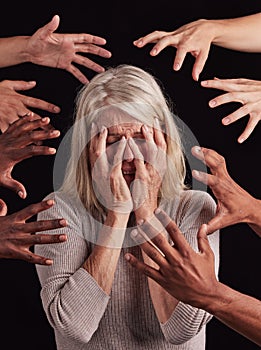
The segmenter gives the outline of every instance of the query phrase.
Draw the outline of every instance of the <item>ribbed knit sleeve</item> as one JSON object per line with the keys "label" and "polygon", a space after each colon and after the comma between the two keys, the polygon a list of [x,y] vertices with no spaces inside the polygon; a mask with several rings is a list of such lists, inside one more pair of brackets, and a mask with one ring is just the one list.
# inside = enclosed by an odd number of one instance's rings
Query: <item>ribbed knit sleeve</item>
{"label": "ribbed knit sleeve", "polygon": [[[207,223],[215,214],[216,210],[216,205],[212,197],[207,193],[200,191],[188,191],[183,194],[182,198],[179,198],[178,207],[173,206],[173,208],[163,208],[171,213],[171,217],[175,220],[188,242],[194,250],[198,251],[197,234],[199,228],[203,223]],[[161,325],[162,331],[167,341],[174,344],[181,344],[186,342],[201,331],[202,327],[208,323],[212,317],[209,313],[186,304],[179,302],[171,316],[167,322]],[[216,275],[218,275],[219,263],[219,233],[218,231],[208,236],[210,244],[215,256],[215,267]]]}
{"label": "ribbed knit sleeve", "polygon": [[87,243],[81,235],[83,228],[82,223],[85,218],[79,215],[72,203],[61,197],[51,194],[47,198],[55,198],[55,205],[51,208],[39,214],[37,219],[41,220],[63,218],[67,220],[68,226],[64,228],[55,230],[48,231],[49,234],[65,233],[67,236],[67,241],[63,243],[44,245],[39,245],[35,247],[35,253],[55,260],[52,266],[38,266],[36,267],[42,288],[41,293],[42,303],[48,319],[53,328],[62,335],[71,340],[86,343],[90,340],[92,336],[97,329],[100,321],[105,311],[110,298],[99,286],[89,273],[81,267],[86,258],[90,253]]}

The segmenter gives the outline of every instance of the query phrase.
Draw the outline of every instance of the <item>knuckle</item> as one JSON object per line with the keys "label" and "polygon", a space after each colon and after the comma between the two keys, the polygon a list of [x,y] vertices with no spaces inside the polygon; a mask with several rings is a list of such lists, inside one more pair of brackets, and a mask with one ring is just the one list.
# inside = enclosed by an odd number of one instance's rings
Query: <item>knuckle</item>
{"label": "knuckle", "polygon": [[17,233],[18,232],[18,228],[16,224],[11,224],[11,225],[9,229],[10,233],[13,234]]}

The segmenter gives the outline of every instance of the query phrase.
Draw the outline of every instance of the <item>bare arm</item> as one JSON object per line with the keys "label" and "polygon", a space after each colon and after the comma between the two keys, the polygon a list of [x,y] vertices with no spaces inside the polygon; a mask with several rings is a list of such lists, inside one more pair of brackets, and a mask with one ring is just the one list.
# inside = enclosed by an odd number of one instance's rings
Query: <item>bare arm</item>
{"label": "bare arm", "polygon": [[215,35],[212,42],[217,45],[222,47],[240,51],[253,52],[261,52],[261,39],[259,33],[261,29],[261,12],[252,15],[229,19],[217,20],[209,21],[215,27],[214,31]]}
{"label": "bare arm", "polygon": [[5,67],[15,65],[26,62],[30,61],[29,56],[29,55],[26,51],[27,41],[28,43],[29,37],[30,36],[13,36],[15,37],[1,38],[0,39],[0,53],[1,51],[0,60],[0,67]]}
{"label": "bare arm", "polygon": [[215,317],[228,326],[257,344],[261,347],[261,301],[250,296],[238,292],[219,282],[214,295],[209,297],[206,294],[205,299],[206,304],[204,307],[208,312],[212,313]]}
{"label": "bare arm", "polygon": [[214,259],[214,255],[209,243],[207,232],[207,226],[203,224],[198,233],[198,244],[199,252],[195,252],[189,245],[181,232],[174,222],[163,211],[159,211],[157,217],[165,226],[175,246],[170,246],[165,238],[160,233],[152,239],[155,246],[166,256],[163,258],[159,251],[147,243],[142,245],[142,248],[158,266],[158,270],[138,260],[132,254],[126,254],[126,259],[140,272],[146,275],[155,281],[173,296],[182,302],[207,311],[216,317],[222,322],[259,345],[261,345],[261,302],[256,299],[238,292],[219,282],[215,276]]}
{"label": "bare arm", "polygon": [[94,248],[90,255],[83,264],[83,268],[93,277],[104,292],[108,295],[110,294],[118,261],[120,255],[121,249],[120,247],[124,238],[125,232],[127,225],[128,219],[128,215],[124,215],[120,216],[113,213],[109,213],[102,229],[99,233],[99,237],[98,244]]}
{"label": "bare arm", "polygon": [[163,49],[169,46],[177,48],[175,55],[173,65],[173,70],[179,71],[188,52],[195,58],[195,62],[192,71],[193,80],[198,80],[199,76],[203,69],[208,57],[210,48],[212,44],[235,50],[251,52],[261,52],[261,39],[259,34],[261,27],[261,12],[253,15],[230,19],[221,19],[217,20],[207,19],[200,19],[186,24],[170,32],[156,30],[134,41],[134,45],[141,48],[148,44],[154,44],[151,49],[150,54],[154,56],[158,55]]}

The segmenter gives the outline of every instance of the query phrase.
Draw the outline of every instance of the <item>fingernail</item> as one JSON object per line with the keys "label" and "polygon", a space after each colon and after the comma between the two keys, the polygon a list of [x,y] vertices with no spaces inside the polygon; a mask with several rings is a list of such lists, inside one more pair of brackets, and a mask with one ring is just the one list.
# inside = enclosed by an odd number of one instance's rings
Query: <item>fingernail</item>
{"label": "fingernail", "polygon": [[143,42],[142,40],[138,40],[137,42],[136,40],[136,45],[139,46],[141,46]]}
{"label": "fingernail", "polygon": [[56,153],[56,149],[54,148],[49,148],[49,153],[54,154]]}
{"label": "fingernail", "polygon": [[158,118],[154,118],[154,120],[156,127],[160,129],[160,122]]}
{"label": "fingernail", "polygon": [[18,193],[17,193],[19,197],[23,199],[26,198],[26,193],[25,193],[22,191],[18,191]]}
{"label": "fingernail", "polygon": [[67,240],[67,236],[65,235],[60,235],[59,237],[59,241],[63,242]]}
{"label": "fingernail", "polygon": [[238,140],[239,143],[242,143],[246,140],[244,138],[240,137]]}
{"label": "fingernail", "polygon": [[48,259],[45,261],[46,265],[52,265],[53,264],[53,260]]}
{"label": "fingernail", "polygon": [[66,220],[65,219],[61,219],[59,222],[60,225],[62,226],[66,226],[67,224]]}
{"label": "fingernail", "polygon": [[195,177],[200,177],[200,172],[197,170],[193,170],[193,175],[197,176]]}
{"label": "fingernail", "polygon": [[201,151],[201,147],[197,146],[194,147],[195,152],[200,153]]}
{"label": "fingernail", "polygon": [[161,211],[161,209],[160,208],[156,208],[154,212],[155,214],[159,214]]}
{"label": "fingernail", "polygon": [[47,117],[44,117],[40,120],[43,122],[49,121],[51,120]]}
{"label": "fingernail", "polygon": [[58,130],[52,130],[50,133],[51,136],[59,136],[60,135],[60,131]]}
{"label": "fingernail", "polygon": [[180,64],[178,63],[177,62],[174,66],[174,70],[179,70],[180,68]]}
{"label": "fingernail", "polygon": [[206,81],[201,81],[201,85],[203,86],[207,86],[208,84],[208,82]]}
{"label": "fingernail", "polygon": [[55,106],[54,108],[53,106],[53,111],[58,113],[59,112],[62,110],[57,106]]}
{"label": "fingernail", "polygon": [[212,107],[213,107],[217,104],[215,100],[211,100],[209,103],[209,106]]}
{"label": "fingernail", "polygon": [[136,237],[138,234],[138,230],[137,229],[133,229],[131,232],[131,236],[134,237]]}
{"label": "fingernail", "polygon": [[130,256],[131,255],[127,254],[126,253],[125,258],[127,261],[130,261]]}
{"label": "fingernail", "polygon": [[103,134],[105,132],[106,128],[104,125],[102,125],[100,133],[101,132]]}
{"label": "fingernail", "polygon": [[151,56],[152,54],[153,56],[157,54],[158,50],[157,52],[157,49],[153,49],[151,52]]}
{"label": "fingernail", "polygon": [[224,117],[222,121],[224,125],[225,124],[226,125],[230,123],[230,118],[226,117],[225,119]]}
{"label": "fingernail", "polygon": [[147,132],[149,131],[148,126],[144,124],[143,127],[146,133]]}
{"label": "fingernail", "polygon": [[143,221],[145,220],[141,219],[137,221],[137,223],[139,226],[143,224],[145,222]]}

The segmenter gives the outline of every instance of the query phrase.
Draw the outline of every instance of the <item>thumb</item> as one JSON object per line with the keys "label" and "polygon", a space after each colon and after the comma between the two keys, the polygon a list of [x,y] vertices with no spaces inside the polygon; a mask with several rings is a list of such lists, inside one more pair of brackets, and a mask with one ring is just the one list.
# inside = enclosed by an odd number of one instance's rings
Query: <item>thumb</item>
{"label": "thumb", "polygon": [[60,22],[60,17],[58,15],[54,15],[51,21],[44,26],[43,28],[46,35],[47,36],[51,34],[56,30],[57,30],[58,27]]}
{"label": "thumb", "polygon": [[7,213],[7,206],[5,202],[1,199],[0,200],[0,216],[5,216]]}
{"label": "thumb", "polygon": [[207,234],[210,234],[224,227],[228,226],[233,223],[231,222],[226,223],[224,222],[224,218],[217,213],[207,224]]}
{"label": "thumb", "polygon": [[19,195],[19,197],[23,199],[26,198],[27,194],[24,186],[19,182],[10,177],[11,178],[6,178],[2,179],[1,183],[1,187],[2,186],[11,190],[15,192]]}
{"label": "thumb", "polygon": [[203,253],[207,253],[212,250],[211,249],[208,239],[207,232],[208,234],[208,227],[206,224],[202,224],[200,228],[197,235],[198,243],[198,247],[200,252]]}

